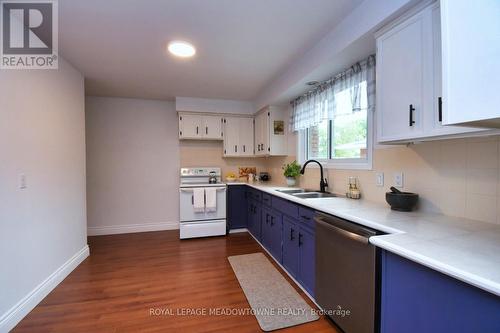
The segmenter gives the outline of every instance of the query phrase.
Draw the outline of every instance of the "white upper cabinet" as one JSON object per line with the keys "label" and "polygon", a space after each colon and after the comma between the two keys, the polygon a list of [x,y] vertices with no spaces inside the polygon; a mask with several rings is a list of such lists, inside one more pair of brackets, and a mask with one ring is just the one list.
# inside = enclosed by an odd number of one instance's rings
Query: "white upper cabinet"
{"label": "white upper cabinet", "polygon": [[253,117],[241,117],[233,116],[224,118],[224,156],[229,157],[249,156],[253,156],[254,152],[254,130]]}
{"label": "white upper cabinet", "polygon": [[483,0],[479,1],[461,0],[441,0],[441,29],[443,40],[442,46],[443,76],[443,123],[448,124],[467,124],[475,126],[491,127],[500,128],[500,0]]}
{"label": "white upper cabinet", "polygon": [[389,30],[377,39],[377,79],[376,84],[378,124],[377,132],[379,141],[392,141],[421,136],[423,131],[423,109],[429,106],[425,104],[429,90],[425,83],[432,79],[429,69],[429,49],[432,45],[431,34],[427,31],[429,27],[429,19],[423,12]]}
{"label": "white upper cabinet", "polygon": [[224,117],[224,156],[239,156],[238,148],[239,142],[239,117]]}
{"label": "white upper cabinet", "polygon": [[192,139],[190,138],[196,139],[201,138],[202,117],[198,115],[184,114],[179,114],[179,138],[184,139]]}
{"label": "white upper cabinet", "polygon": [[182,139],[214,140],[223,140],[223,118],[218,115],[207,115],[187,113],[179,113],[179,138]]}
{"label": "white upper cabinet", "polygon": [[269,146],[269,118],[270,114],[266,111],[258,113],[255,119],[255,155],[262,156],[268,154],[270,149]]}
{"label": "white upper cabinet", "polygon": [[223,118],[219,116],[204,116],[202,117],[203,125],[203,135],[204,139],[219,140],[223,139],[223,123],[222,125]]}
{"label": "white upper cabinet", "polygon": [[377,142],[382,143],[401,143],[413,141],[436,139],[461,136],[487,134],[491,132],[483,129],[453,126],[443,126],[444,120],[444,108],[447,99],[442,95],[440,14],[439,3],[433,3],[401,18],[380,31],[377,35],[377,79],[376,83],[377,105],[376,111],[377,127]]}
{"label": "white upper cabinet", "polygon": [[269,106],[259,111],[255,118],[255,155],[260,156],[282,156],[287,155],[287,134],[286,127],[288,115],[285,109],[273,106]]}
{"label": "white upper cabinet", "polygon": [[239,127],[240,131],[239,136],[240,156],[254,156],[254,121],[253,117],[251,118],[239,118]]}

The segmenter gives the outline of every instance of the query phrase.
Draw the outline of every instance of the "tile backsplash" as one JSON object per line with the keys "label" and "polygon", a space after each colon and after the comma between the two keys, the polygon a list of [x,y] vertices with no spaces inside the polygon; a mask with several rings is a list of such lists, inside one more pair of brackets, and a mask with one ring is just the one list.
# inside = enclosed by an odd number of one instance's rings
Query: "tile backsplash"
{"label": "tile backsplash", "polygon": [[[492,223],[500,223],[500,165],[499,158],[500,136],[446,140],[421,143],[408,146],[394,146],[378,148],[374,151],[373,170],[343,170],[329,169],[327,173],[330,186],[330,191],[344,193],[347,188],[348,176],[358,177],[363,197],[366,200],[385,203],[385,193],[394,183],[394,173],[404,172],[404,191],[416,192],[420,195],[419,210],[433,212],[479,220]],[[295,159],[292,157],[285,158],[269,158],[265,164],[276,180],[285,181],[281,174],[281,164]],[[309,188],[319,188],[319,169],[309,168],[300,180],[300,185]],[[376,175],[379,171],[384,173],[384,187],[376,187]]]}
{"label": "tile backsplash", "polygon": [[[402,190],[419,193],[420,197],[418,210],[441,213],[447,215],[462,217],[493,223],[500,223],[500,136],[445,140],[420,143],[408,146],[385,146],[374,149],[373,170],[342,170],[332,169],[326,170],[331,192],[345,193],[349,175],[358,177],[363,200],[385,203],[385,194],[394,183],[394,174],[402,171],[404,175],[404,185]],[[238,172],[238,166],[256,166],[258,171],[269,171],[273,183],[285,184],[285,179],[282,174],[281,166],[294,160],[296,156],[259,158],[222,158],[222,144],[218,142],[180,142],[180,166],[221,166],[224,172]],[[308,168],[304,176],[300,177],[298,185],[315,189],[319,188],[319,168]],[[376,186],[376,175],[379,171],[384,173],[384,186],[380,187]],[[290,147],[292,152],[294,147]]]}

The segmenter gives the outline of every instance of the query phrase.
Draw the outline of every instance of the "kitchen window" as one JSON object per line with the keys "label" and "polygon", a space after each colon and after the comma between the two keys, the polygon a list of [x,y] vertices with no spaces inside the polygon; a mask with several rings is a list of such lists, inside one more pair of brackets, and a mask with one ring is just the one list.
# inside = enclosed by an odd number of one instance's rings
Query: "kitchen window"
{"label": "kitchen window", "polygon": [[357,73],[354,66],[347,71],[320,85],[317,92],[309,92],[311,100],[302,100],[302,109],[297,103],[301,100],[292,102],[295,112],[292,116],[292,127],[296,127],[299,135],[298,156],[301,162],[311,159],[319,160],[327,168],[350,169],[372,169],[372,138],[374,102],[374,57],[373,59],[373,68],[367,65],[370,60],[357,65]]}

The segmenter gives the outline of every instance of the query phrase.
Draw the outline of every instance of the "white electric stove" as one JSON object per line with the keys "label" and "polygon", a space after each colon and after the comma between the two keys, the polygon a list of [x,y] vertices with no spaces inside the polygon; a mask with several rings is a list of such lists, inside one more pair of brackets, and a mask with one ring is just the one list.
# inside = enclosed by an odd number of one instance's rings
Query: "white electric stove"
{"label": "white electric stove", "polygon": [[[180,186],[179,190],[180,194],[180,239],[202,237],[226,235],[226,184],[221,182],[221,169],[212,167],[197,167],[195,168],[181,168],[180,173]],[[214,188],[216,192],[216,208],[211,210],[207,209],[200,211],[195,209],[194,204],[194,189],[200,189],[204,190],[206,188]]]}

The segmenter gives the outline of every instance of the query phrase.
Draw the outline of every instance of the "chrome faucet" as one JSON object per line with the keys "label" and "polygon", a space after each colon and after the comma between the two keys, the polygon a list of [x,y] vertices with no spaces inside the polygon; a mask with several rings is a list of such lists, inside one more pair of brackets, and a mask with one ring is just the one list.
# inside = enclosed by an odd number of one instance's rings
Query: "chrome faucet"
{"label": "chrome faucet", "polygon": [[323,168],[321,163],[316,160],[311,160],[313,159],[306,161],[301,170],[300,172],[303,176],[306,167],[309,163],[313,162],[318,164],[320,168],[320,178],[321,176],[320,185],[320,192],[325,193],[326,191],[324,190],[328,187],[328,183],[326,179],[327,178],[324,178]]}

